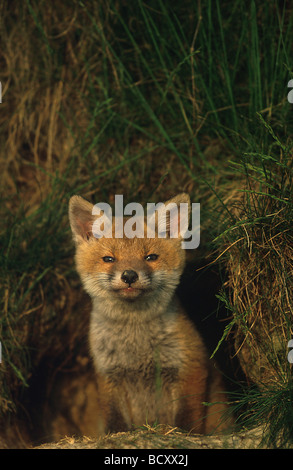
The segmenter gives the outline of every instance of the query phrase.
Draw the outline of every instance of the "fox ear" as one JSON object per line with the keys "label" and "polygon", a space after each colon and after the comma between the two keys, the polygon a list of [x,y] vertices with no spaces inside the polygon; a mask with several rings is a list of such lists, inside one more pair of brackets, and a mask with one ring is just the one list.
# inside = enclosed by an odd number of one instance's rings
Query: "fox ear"
{"label": "fox ear", "polygon": [[184,193],[181,193],[169,200],[164,203],[166,207],[169,203],[175,203],[180,209],[180,204],[187,204],[188,210],[188,221],[189,219],[191,208],[190,198],[188,194]]}
{"label": "fox ear", "polygon": [[75,243],[79,243],[87,240],[93,236],[92,227],[94,220],[92,213],[93,205],[81,197],[79,196],[72,196],[69,202],[69,219],[73,236]]}
{"label": "fox ear", "polygon": [[157,215],[153,215],[156,219],[156,229],[160,237],[175,238],[183,238],[185,233],[188,229],[188,225],[190,216],[190,200],[189,196],[185,193],[181,193],[173,198],[160,205],[160,206],[157,210]]}
{"label": "fox ear", "polygon": [[169,217],[167,219],[167,235],[170,237],[174,237],[182,238],[188,229],[189,220],[190,216],[190,198],[188,194],[184,193],[181,193],[164,203],[167,208],[169,204],[171,209],[169,213]]}

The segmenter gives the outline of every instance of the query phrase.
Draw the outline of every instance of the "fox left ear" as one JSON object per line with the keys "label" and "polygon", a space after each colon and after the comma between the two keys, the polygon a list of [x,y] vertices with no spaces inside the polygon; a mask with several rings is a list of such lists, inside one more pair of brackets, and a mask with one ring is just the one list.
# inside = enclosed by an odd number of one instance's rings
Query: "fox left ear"
{"label": "fox left ear", "polygon": [[[186,193],[182,193],[169,200],[164,203],[164,207],[158,209],[158,233],[164,234],[166,232],[167,237],[174,238],[182,238],[188,229],[189,220],[190,216],[190,197]],[[168,211],[168,214],[165,213]]]}
{"label": "fox left ear", "polygon": [[176,196],[165,202],[165,206],[169,204],[170,203],[175,203],[179,208],[180,206],[180,204],[187,204],[188,206],[188,218],[190,215],[190,205],[191,207],[190,199],[189,195],[185,193],[181,193]]}
{"label": "fox left ear", "polygon": [[79,243],[88,239],[93,236],[92,230],[92,226],[94,222],[94,218],[92,214],[93,205],[81,197],[79,196],[72,196],[69,202],[69,218],[72,232],[75,243]]}

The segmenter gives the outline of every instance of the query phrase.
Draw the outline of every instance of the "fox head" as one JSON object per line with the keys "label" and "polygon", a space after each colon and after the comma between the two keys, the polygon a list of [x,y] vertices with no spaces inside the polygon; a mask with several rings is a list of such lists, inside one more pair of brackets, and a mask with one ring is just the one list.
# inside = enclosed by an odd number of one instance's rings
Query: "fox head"
{"label": "fox head", "polygon": [[[185,263],[185,250],[181,248],[182,238],[178,230],[178,237],[170,237],[171,226],[179,225],[180,213],[180,203],[187,203],[189,210],[187,216],[188,220],[190,208],[190,201],[189,196],[183,193],[164,203],[166,215],[166,207],[171,203],[175,204],[178,210],[168,212],[165,238],[159,237],[160,215],[160,208],[156,214],[155,225],[155,232],[152,238],[147,237],[147,220],[143,218],[144,238],[135,237],[129,238],[124,233],[123,238],[115,238],[115,217],[106,235],[98,238],[93,228],[97,218],[94,214],[93,205],[79,196],[74,196],[70,199],[69,208],[69,216],[71,228],[76,247],[76,265],[85,289],[92,298],[116,307],[126,305],[128,309],[146,308],[148,304],[155,308],[171,300],[175,289],[179,282]],[[129,219],[123,218],[123,227]]]}

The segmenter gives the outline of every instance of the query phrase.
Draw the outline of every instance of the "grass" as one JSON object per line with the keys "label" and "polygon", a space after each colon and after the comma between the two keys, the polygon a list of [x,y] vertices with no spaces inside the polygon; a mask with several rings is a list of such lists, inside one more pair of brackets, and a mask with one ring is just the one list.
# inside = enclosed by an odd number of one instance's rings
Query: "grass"
{"label": "grass", "polygon": [[[125,202],[141,202],[165,200],[182,190],[189,192],[193,201],[201,203],[201,246],[196,255],[199,260],[213,264],[225,280],[219,296],[232,318],[226,325],[223,341],[232,341],[245,369],[245,352],[256,356],[250,379],[267,388],[268,375],[276,391],[290,386],[291,369],[286,359],[286,341],[292,338],[292,143],[292,106],[287,99],[287,84],[292,75],[291,48],[293,32],[292,8],[274,1],[229,1],[137,2],[129,6],[112,1],[49,3],[27,0],[21,4],[13,2],[2,7],[1,78],[3,94],[0,117],[1,137],[0,163],[1,175],[0,269],[1,303],[0,337],[2,348],[0,412],[5,416],[21,407],[24,392],[43,357],[51,353],[52,360],[65,350],[63,331],[68,322],[78,326],[80,319],[74,308],[74,287],[76,283],[66,206],[71,194],[80,194],[93,202],[113,200],[115,194],[123,194]],[[68,340],[72,357],[77,354],[78,343],[76,336]],[[274,331],[275,338],[271,349],[259,337],[271,338]],[[259,381],[259,362],[269,355]],[[259,406],[263,406],[262,396],[259,392]]]}
{"label": "grass", "polygon": [[257,387],[253,386],[240,395],[236,396],[236,402],[235,411],[237,411],[239,423],[247,429],[254,429],[259,426],[263,430],[262,437],[259,444],[261,447],[282,448],[292,448],[292,425],[293,421],[292,410],[292,380],[279,382],[277,386],[269,385],[262,389],[261,394]]}
{"label": "grass", "polygon": [[236,220],[227,227],[225,220],[216,241],[223,252],[225,270],[228,266],[228,279],[219,296],[224,303],[233,320],[225,327],[223,336],[216,349],[231,335],[234,339],[236,352],[246,376],[256,386],[246,390],[237,401],[236,410],[245,409],[238,419],[246,426],[264,425],[265,431],[263,442],[273,446],[285,447],[292,444],[291,430],[293,425],[291,409],[292,385],[292,368],[287,359],[288,349],[288,342],[292,336],[292,269],[293,265],[292,238],[292,144],[284,146],[271,128],[265,124],[274,144],[269,155],[260,153],[244,154],[242,162],[232,165],[246,178],[246,185],[239,192],[239,198],[229,207]]}

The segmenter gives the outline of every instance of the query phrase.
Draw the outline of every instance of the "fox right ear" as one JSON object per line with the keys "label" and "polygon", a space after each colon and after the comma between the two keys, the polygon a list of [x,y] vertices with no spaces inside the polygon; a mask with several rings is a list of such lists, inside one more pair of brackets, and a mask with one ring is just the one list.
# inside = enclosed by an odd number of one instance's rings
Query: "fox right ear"
{"label": "fox right ear", "polygon": [[72,232],[75,243],[79,243],[87,240],[93,236],[92,230],[92,226],[94,222],[94,218],[92,214],[93,205],[84,199],[80,196],[72,196],[69,202],[69,219]]}

